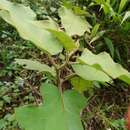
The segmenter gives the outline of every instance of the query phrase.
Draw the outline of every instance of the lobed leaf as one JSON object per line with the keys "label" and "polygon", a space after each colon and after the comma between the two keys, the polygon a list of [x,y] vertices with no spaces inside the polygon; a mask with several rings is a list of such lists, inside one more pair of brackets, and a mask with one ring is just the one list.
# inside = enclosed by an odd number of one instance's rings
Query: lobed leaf
{"label": "lobed leaf", "polygon": [[[42,50],[47,52],[53,55],[54,55],[62,51],[62,46],[58,40],[51,35],[48,31],[44,29],[45,25],[43,26],[41,25],[41,21],[37,21],[36,19],[36,15],[29,7],[25,7],[25,6],[20,4],[12,3],[6,0],[0,0],[0,17],[1,17],[7,22],[15,27],[18,31],[21,37],[32,42],[38,47]],[[52,20],[48,22],[49,27],[53,28],[52,27]],[[45,23],[47,21],[44,21],[44,25]],[[54,21],[53,22],[54,24]],[[46,24],[47,26],[47,23]]]}
{"label": "lobed leaf", "polygon": [[73,35],[80,35],[80,36],[84,34],[85,31],[86,33],[86,31],[90,33],[90,31],[91,25],[86,21],[85,17],[82,17],[75,14],[74,13],[71,9],[67,9],[66,7],[61,7],[59,10],[59,15],[61,19],[61,22],[66,31],[68,35],[72,36]]}
{"label": "lobed leaf", "polygon": [[95,69],[102,71],[103,71],[108,75],[114,79],[118,78],[124,81],[129,84],[130,84],[130,73],[119,64],[114,62],[108,53],[104,52],[101,53],[97,55],[93,54],[92,52],[87,49],[86,48],[81,56],[80,58],[79,56],[79,61],[86,64],[87,65],[89,65],[95,67]]}
{"label": "lobed leaf", "polygon": [[63,95],[62,96],[58,89],[58,88],[51,84],[44,84],[41,88],[41,93],[44,98],[44,103],[41,105],[37,107],[38,106],[29,106],[29,105],[18,108],[15,110],[15,114],[16,118],[21,126],[27,130],[83,130],[82,123],[81,124],[80,114],[81,110],[85,107],[86,103],[86,99],[78,93],[76,91],[72,90],[65,91]]}

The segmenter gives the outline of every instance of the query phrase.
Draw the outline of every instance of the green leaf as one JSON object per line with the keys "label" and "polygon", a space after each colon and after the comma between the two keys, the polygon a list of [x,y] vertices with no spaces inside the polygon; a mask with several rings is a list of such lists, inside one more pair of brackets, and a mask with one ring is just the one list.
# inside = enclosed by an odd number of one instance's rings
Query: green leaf
{"label": "green leaf", "polygon": [[85,80],[77,76],[75,76],[75,77],[71,79],[71,84],[73,85],[74,89],[81,93],[87,90],[88,90],[93,87],[93,82],[91,81]]}
{"label": "green leaf", "polygon": [[[15,27],[18,31],[21,37],[32,42],[39,48],[42,50],[47,52],[53,55],[58,53],[62,51],[62,45],[46,30],[45,30],[43,26],[41,28],[41,21],[37,21],[36,19],[36,15],[29,7],[25,7],[24,5],[8,2],[10,1],[2,0],[2,1],[0,0],[0,7],[1,11],[0,12],[0,16],[7,22]],[[52,28],[52,20],[46,25],[50,25],[48,27]],[[46,23],[46,21],[43,22]]]}
{"label": "green leaf", "polygon": [[102,71],[99,70],[95,68],[88,65],[78,64],[74,64],[76,65],[72,65],[73,68],[77,75],[86,80],[94,81],[107,82],[111,81],[111,78]]}
{"label": "green leaf", "polygon": [[82,17],[75,14],[74,13],[71,9],[67,9],[66,7],[61,7],[59,10],[59,15],[61,19],[62,24],[65,29],[67,33],[67,34],[71,36],[76,34],[81,36],[82,35],[83,35],[85,31],[90,32],[91,25],[85,20],[85,17]]}
{"label": "green leaf", "polygon": [[114,57],[114,47],[112,42],[109,38],[105,37],[104,39],[107,46],[109,50],[112,57]]}
{"label": "green leaf", "polygon": [[55,77],[56,76],[56,72],[55,72],[54,68],[52,68],[45,64],[41,64],[40,62],[31,60],[23,59],[15,59],[15,63],[19,64],[20,65],[24,65],[24,68],[31,70],[35,70],[41,72],[47,72],[51,74],[51,75]]}
{"label": "green leaf", "polygon": [[100,0],[96,0],[95,2],[101,6],[101,9],[103,9],[105,14],[110,14],[111,16],[115,16],[115,13],[112,7],[109,2],[110,1]]}
{"label": "green leaf", "polygon": [[105,2],[107,3],[104,3],[103,7],[105,14],[110,14],[111,16],[115,16],[115,13],[112,7],[109,3]]}
{"label": "green leaf", "polygon": [[62,31],[58,31],[50,29],[48,31],[54,35],[61,43],[62,45],[63,43],[64,48],[69,51],[72,51],[78,47],[71,37],[66,34],[66,33]]}
{"label": "green leaf", "polygon": [[130,73],[126,70],[119,64],[114,62],[113,60],[108,53],[104,52],[101,53],[97,55],[93,54],[92,52],[87,49],[85,49],[82,55],[81,56],[80,58],[79,56],[79,61],[81,61],[81,62],[94,67],[99,70],[102,70],[103,71],[110,76],[115,79],[118,78],[124,81],[129,84],[130,84]]}
{"label": "green leaf", "polygon": [[37,26],[44,29],[51,29],[58,30],[59,28],[57,23],[55,22],[49,17],[48,20],[44,20],[34,21],[32,23]]}
{"label": "green leaf", "polygon": [[43,97],[44,101],[45,102],[41,105],[39,106],[28,106],[30,105],[25,106],[15,109],[15,115],[17,120],[21,126],[22,127],[26,130],[83,130],[82,124],[80,118],[80,114],[81,110],[85,107],[86,103],[86,99],[78,93],[76,91],[70,90],[65,91],[63,95],[62,96],[58,89],[58,88],[51,84],[44,84],[41,88],[41,93]]}
{"label": "green leaf", "polygon": [[120,129],[126,130],[125,125],[126,127],[126,122],[124,118],[120,118],[122,119],[113,120],[112,118],[111,123],[112,121],[111,125],[118,130],[122,130]]}
{"label": "green leaf", "polygon": [[93,28],[90,36],[91,38],[95,37],[100,26],[100,24],[96,24]]}
{"label": "green leaf", "polygon": [[3,119],[1,119],[0,122],[0,129],[1,129],[5,128],[7,124],[5,120]]}
{"label": "green leaf", "polygon": [[124,16],[122,21],[121,24],[125,21],[130,17],[130,11],[127,11]]}
{"label": "green leaf", "polygon": [[83,15],[88,16],[89,15],[90,17],[90,14],[83,9],[80,8],[82,7],[76,6],[70,2],[66,1],[63,1],[62,5],[68,9],[72,9],[76,15]]}
{"label": "green leaf", "polygon": [[104,4],[105,2],[105,0],[95,0],[96,3],[100,4]]}
{"label": "green leaf", "polygon": [[110,4],[111,2],[111,0],[106,0],[106,3]]}
{"label": "green leaf", "polygon": [[89,43],[90,44],[94,42],[103,36],[106,31],[101,31],[97,33],[95,37],[93,37]]}
{"label": "green leaf", "polygon": [[118,13],[121,13],[125,5],[127,4],[128,0],[121,0],[119,7]]}
{"label": "green leaf", "polygon": [[73,10],[75,14],[80,15],[84,15],[87,16],[85,15],[90,16],[89,12],[87,12],[79,7],[77,6],[73,6]]}
{"label": "green leaf", "polygon": [[10,97],[6,95],[1,98],[7,103],[10,103],[11,101],[11,97]]}

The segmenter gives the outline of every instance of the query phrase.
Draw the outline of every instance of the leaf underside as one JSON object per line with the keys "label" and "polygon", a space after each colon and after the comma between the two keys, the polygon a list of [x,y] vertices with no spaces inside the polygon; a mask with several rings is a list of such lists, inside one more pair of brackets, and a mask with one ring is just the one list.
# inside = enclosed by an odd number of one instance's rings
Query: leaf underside
{"label": "leaf underside", "polygon": [[56,72],[55,72],[54,68],[52,68],[47,65],[42,63],[42,65],[40,62],[32,60],[24,59],[15,59],[15,63],[16,63],[20,65],[24,65],[24,68],[29,70],[33,70],[41,72],[47,72],[51,74],[51,75],[55,77],[56,76]]}
{"label": "leaf underside", "polygon": [[104,52],[101,53],[97,55],[93,54],[92,52],[87,49],[85,49],[83,53],[79,59],[80,62],[93,67],[98,70],[105,72],[106,74],[114,79],[119,78],[119,79],[124,81],[129,84],[130,84],[130,73],[119,64],[114,62],[113,60],[108,53]]}
{"label": "leaf underside", "polygon": [[73,35],[80,35],[80,36],[84,34],[85,30],[86,31],[90,33],[91,25],[86,21],[85,17],[82,17],[75,14],[74,13],[71,9],[67,9],[66,7],[61,7],[58,12],[59,12],[59,15],[61,19],[62,24],[66,31],[68,35],[72,36]]}
{"label": "leaf underside", "polygon": [[0,0],[0,16],[7,22],[16,28],[20,35],[23,39],[28,40],[32,42],[39,48],[44,51],[53,55],[54,55],[62,51],[62,46],[58,40],[46,30],[47,26],[49,28],[55,29],[53,28],[57,29],[56,27],[56,23],[51,19],[46,20],[44,21],[40,21],[36,20],[36,14],[28,7],[23,6],[25,5],[20,4],[12,3],[6,0]]}

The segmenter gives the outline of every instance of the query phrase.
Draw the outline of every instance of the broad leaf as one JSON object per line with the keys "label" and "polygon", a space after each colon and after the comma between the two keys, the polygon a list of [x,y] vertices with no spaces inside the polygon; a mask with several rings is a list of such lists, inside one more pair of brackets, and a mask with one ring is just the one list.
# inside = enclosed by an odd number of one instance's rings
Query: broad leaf
{"label": "broad leaf", "polygon": [[85,49],[82,55],[79,59],[80,62],[81,60],[81,62],[94,67],[98,70],[102,70],[103,71],[111,77],[115,79],[118,78],[130,84],[130,73],[126,70],[119,64],[114,62],[108,53],[104,52],[101,53],[97,55],[93,54],[92,52],[87,49]]}
{"label": "broad leaf", "polygon": [[71,9],[67,9],[66,7],[61,7],[59,10],[59,15],[61,19],[62,24],[68,34],[71,36],[76,34],[81,36],[82,35],[83,35],[85,31],[90,32],[90,28],[91,28],[90,24],[86,21],[84,17],[79,16],[75,14],[74,13]]}
{"label": "broad leaf", "polygon": [[43,97],[44,101],[44,102],[42,105],[38,106],[29,106],[29,105],[18,108],[15,111],[16,118],[21,126],[26,130],[83,130],[82,124],[80,118],[80,114],[81,110],[85,107],[86,103],[86,99],[78,93],[75,91],[71,90],[65,91],[63,95],[61,95],[61,94],[57,88],[51,84],[44,84],[41,88],[41,93]]}
{"label": "broad leaf", "polygon": [[77,76],[71,79],[71,84],[72,84],[74,89],[81,93],[87,90],[88,90],[93,87],[93,82],[91,81],[85,80]]}
{"label": "broad leaf", "polygon": [[[4,0],[0,0],[0,7],[1,11],[0,12],[0,16],[7,22],[15,27],[18,31],[21,37],[27,40],[28,40],[32,41],[35,45],[41,49],[41,50],[46,51],[51,54],[53,55],[58,53],[62,51],[62,45],[46,30],[45,30],[43,26],[41,28],[41,22],[36,20],[36,14],[28,7],[26,7],[20,4],[12,3],[8,1]],[[51,22],[51,26],[47,26],[51,28],[52,28],[52,20]]]}
{"label": "broad leaf", "polygon": [[24,68],[31,70],[35,70],[41,72],[47,72],[51,74],[52,76],[56,76],[56,72],[55,72],[54,68],[52,68],[45,64],[41,64],[40,62],[31,60],[23,59],[15,59],[15,63],[18,63],[20,65],[24,65]]}
{"label": "broad leaf", "polygon": [[77,75],[86,80],[94,81],[107,82],[111,81],[111,78],[102,71],[98,70],[95,68],[88,65],[78,64],[74,64],[76,65],[72,65],[73,68]]}
{"label": "broad leaf", "polygon": [[72,51],[78,47],[71,37],[66,34],[66,33],[62,31],[58,31],[50,29],[47,31],[51,31],[49,32],[52,33],[61,43],[62,45],[63,43],[64,48],[69,51]]}
{"label": "broad leaf", "polygon": [[44,29],[50,29],[59,30],[58,24],[55,22],[49,17],[48,20],[44,20],[34,21],[32,23],[37,26]]}

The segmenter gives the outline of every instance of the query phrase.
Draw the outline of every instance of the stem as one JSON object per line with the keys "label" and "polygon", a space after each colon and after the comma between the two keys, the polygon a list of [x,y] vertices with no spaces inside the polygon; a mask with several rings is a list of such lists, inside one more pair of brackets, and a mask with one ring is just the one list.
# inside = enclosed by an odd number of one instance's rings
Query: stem
{"label": "stem", "polygon": [[57,71],[58,67],[58,66],[50,55],[48,55],[49,60],[53,66],[54,66]]}
{"label": "stem", "polygon": [[61,65],[58,69],[62,69],[63,68],[69,64],[69,61],[72,56],[78,49],[79,48],[76,49],[71,52],[70,53],[66,52],[66,56],[65,63]]}
{"label": "stem", "polygon": [[76,73],[73,73],[65,77],[66,78],[62,81],[65,82],[72,78],[76,76]]}
{"label": "stem", "polygon": [[61,70],[68,65],[69,65],[69,61],[72,56],[78,49],[76,49],[71,52],[70,53],[66,52],[66,57],[65,55],[66,60],[65,58],[65,63],[61,64],[63,65],[58,66],[55,62],[51,56],[52,55],[48,55],[48,57],[52,65],[55,67],[56,73],[57,78],[56,83],[61,93],[62,93],[62,84],[66,81],[70,79],[75,76],[77,75],[74,73],[71,74],[67,76],[63,79],[61,77]]}
{"label": "stem", "polygon": [[59,89],[61,87],[60,74],[60,70],[57,69],[56,71],[57,75],[57,83]]}
{"label": "stem", "polygon": [[65,63],[62,64],[58,69],[60,70],[64,68],[64,67],[68,65],[69,61],[70,57],[69,59],[69,54],[67,52],[65,58]]}
{"label": "stem", "polygon": [[56,79],[57,77],[56,82],[56,83],[60,91],[61,89],[61,81],[60,76],[61,68],[59,67],[58,66],[50,55],[48,55],[48,57],[51,63],[55,68],[56,74]]}

